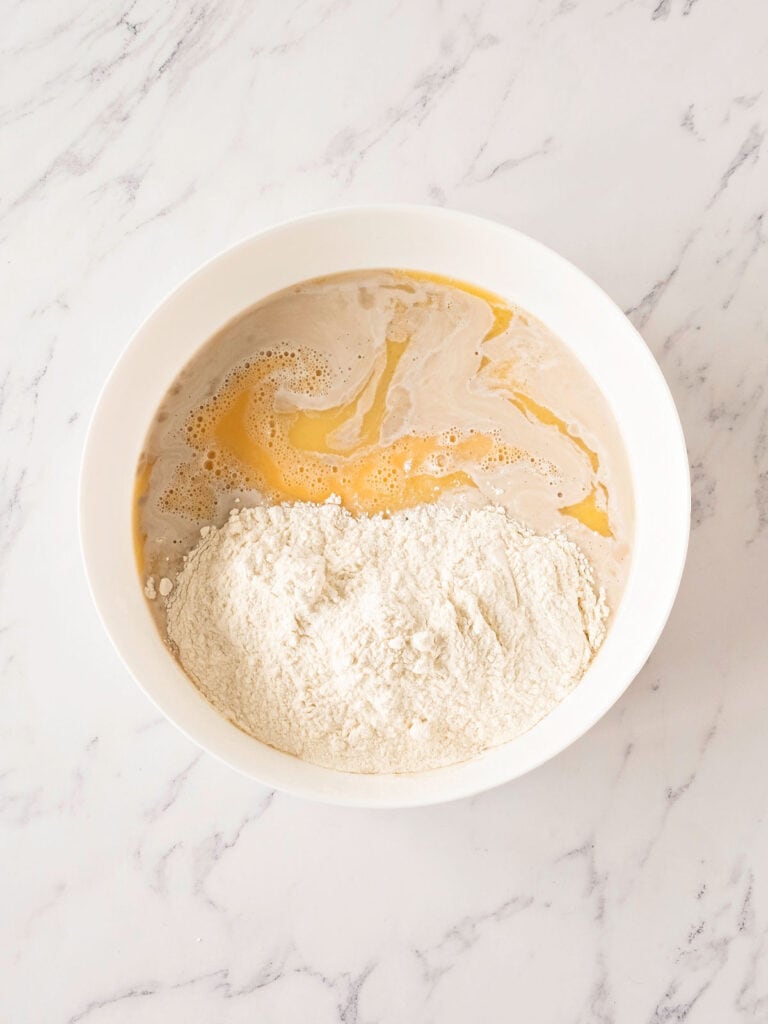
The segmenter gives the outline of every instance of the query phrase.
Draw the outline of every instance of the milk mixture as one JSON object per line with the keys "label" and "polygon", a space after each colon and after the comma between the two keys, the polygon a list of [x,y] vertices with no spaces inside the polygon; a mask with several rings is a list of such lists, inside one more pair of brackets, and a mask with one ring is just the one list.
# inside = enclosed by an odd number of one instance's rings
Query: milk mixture
{"label": "milk mixture", "polygon": [[[143,575],[173,579],[204,524],[222,525],[231,509],[266,503],[325,500],[335,494],[352,513],[391,512],[426,502],[445,501],[474,506],[498,504],[539,533],[561,528],[586,552],[614,610],[619,600],[629,568],[633,513],[630,474],[617,425],[598,387],[563,343],[529,314],[478,288],[452,280],[410,271],[379,270],[344,274],[305,282],[268,298],[228,324],[191,359],[166,396],[152,424],[137,474],[135,519],[137,554]],[[153,602],[154,615],[164,624],[163,604]]]}

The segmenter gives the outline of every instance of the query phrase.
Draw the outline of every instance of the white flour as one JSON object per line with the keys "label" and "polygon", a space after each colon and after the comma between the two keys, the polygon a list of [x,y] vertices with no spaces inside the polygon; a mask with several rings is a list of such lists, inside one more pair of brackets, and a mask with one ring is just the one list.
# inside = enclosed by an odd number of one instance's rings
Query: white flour
{"label": "white flour", "polygon": [[187,558],[167,603],[168,632],[183,665],[207,698],[240,728],[272,746],[327,767],[365,773],[415,771],[466,760],[529,729],[574,688],[603,639],[608,611],[585,556],[561,532],[540,537],[510,518],[500,507],[467,510],[433,503],[383,517],[352,517],[337,504],[257,507],[234,513],[223,529],[205,528],[200,542]]}

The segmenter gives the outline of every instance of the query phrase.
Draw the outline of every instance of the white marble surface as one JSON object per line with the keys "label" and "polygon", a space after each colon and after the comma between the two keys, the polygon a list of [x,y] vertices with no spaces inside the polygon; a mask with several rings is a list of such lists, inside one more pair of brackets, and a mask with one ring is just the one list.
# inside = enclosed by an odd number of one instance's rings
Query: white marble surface
{"label": "white marble surface", "polygon": [[[768,629],[768,223],[768,7],[763,0],[584,0],[197,2],[11,0],[4,6],[0,95],[0,291],[3,313],[0,391],[0,1020],[11,1022],[242,1022],[380,1024],[407,1022],[719,1022],[768,1020]],[[695,485],[689,566],[668,628],[642,675],[608,716],[573,748],[525,779],[469,801],[419,811],[372,813],[316,806],[267,792],[200,754],[150,707],[116,659],[87,595],[76,535],[76,480],[87,420],[104,376],[134,328],[171,287],[212,253],[274,221],[322,206],[388,200],[447,204],[513,224],[556,248],[591,274],[633,317],[661,362],[684,419]]]}

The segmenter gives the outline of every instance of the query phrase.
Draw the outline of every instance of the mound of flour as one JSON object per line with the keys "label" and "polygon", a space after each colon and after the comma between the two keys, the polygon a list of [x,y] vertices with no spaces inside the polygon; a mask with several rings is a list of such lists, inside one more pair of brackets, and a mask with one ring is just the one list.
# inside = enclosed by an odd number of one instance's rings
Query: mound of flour
{"label": "mound of flour", "polygon": [[415,771],[462,761],[530,729],[576,685],[603,639],[608,611],[584,554],[561,533],[538,536],[495,507],[470,510],[430,504],[384,517],[352,517],[336,503],[252,508],[234,512],[222,529],[204,528],[167,601],[168,633],[183,665],[210,702],[246,732],[271,745],[319,765],[364,773]]}

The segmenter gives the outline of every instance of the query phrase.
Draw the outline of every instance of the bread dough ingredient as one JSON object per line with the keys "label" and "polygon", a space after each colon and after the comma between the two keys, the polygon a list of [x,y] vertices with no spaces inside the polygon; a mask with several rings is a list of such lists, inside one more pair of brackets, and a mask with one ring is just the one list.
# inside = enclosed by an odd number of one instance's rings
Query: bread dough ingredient
{"label": "bread dough ingredient", "polygon": [[326,767],[364,773],[419,771],[467,760],[530,729],[576,686],[604,637],[608,608],[583,552],[560,531],[539,536],[498,507],[472,508],[437,503],[380,515],[355,517],[333,501],[320,505],[302,503],[235,510],[222,528],[204,527],[167,600],[167,629],[182,664],[209,701],[244,731],[277,748]]}

